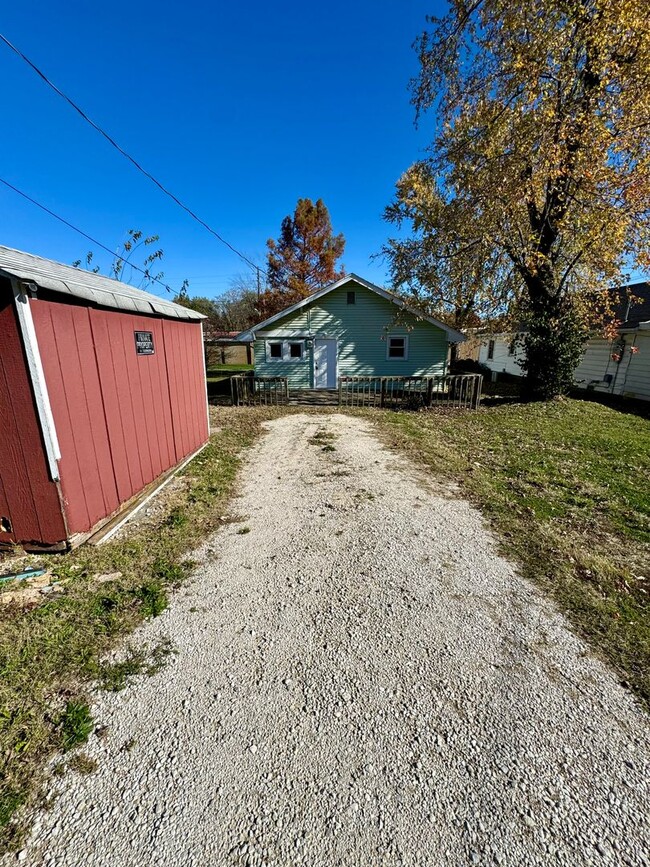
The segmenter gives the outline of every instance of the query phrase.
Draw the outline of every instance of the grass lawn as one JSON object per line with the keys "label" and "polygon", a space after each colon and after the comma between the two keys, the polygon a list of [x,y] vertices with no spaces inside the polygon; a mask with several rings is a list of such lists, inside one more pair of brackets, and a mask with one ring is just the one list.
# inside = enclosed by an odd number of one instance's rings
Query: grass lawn
{"label": "grass lawn", "polygon": [[565,400],[546,404],[514,404],[461,413],[436,414],[382,413],[378,418],[390,441],[428,466],[434,474],[459,481],[465,495],[479,507],[492,524],[502,542],[502,551],[520,564],[523,574],[541,585],[566,613],[576,629],[607,659],[646,704],[650,704],[650,420],[583,400]]}
{"label": "grass lawn", "polygon": [[210,377],[220,376],[223,374],[229,374],[241,372],[247,372],[254,369],[254,364],[220,364],[218,365],[212,365],[207,371],[207,376]]}
{"label": "grass lawn", "polygon": [[[183,470],[186,483],[170,508],[155,524],[145,523],[122,539],[94,548],[88,545],[68,554],[25,558],[24,566],[42,566],[64,581],[65,593],[30,610],[21,610],[13,606],[0,606],[0,851],[18,847],[24,831],[17,808],[37,798],[47,759],[56,752],[67,753],[66,763],[78,771],[84,768],[84,755],[69,751],[86,740],[94,726],[87,700],[94,684],[107,689],[121,689],[130,673],[156,670],[173,647],[164,644],[146,653],[136,648],[117,663],[107,662],[107,653],[143,620],[160,614],[167,605],[168,591],[182,584],[192,564],[186,559],[190,550],[220,524],[219,517],[227,515],[227,502],[232,491],[241,451],[257,437],[261,420],[274,415],[271,410],[234,411],[220,408],[218,415],[219,431],[210,445]],[[99,582],[96,576],[122,573],[113,580]]]}

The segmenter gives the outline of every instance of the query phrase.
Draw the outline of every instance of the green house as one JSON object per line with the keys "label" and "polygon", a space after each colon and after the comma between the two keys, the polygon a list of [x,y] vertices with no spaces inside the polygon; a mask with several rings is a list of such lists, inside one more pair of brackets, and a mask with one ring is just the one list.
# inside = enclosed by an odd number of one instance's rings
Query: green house
{"label": "green house", "polygon": [[255,376],[287,376],[289,389],[332,389],[337,387],[339,376],[416,376],[444,375],[447,371],[449,344],[464,341],[464,336],[442,322],[408,306],[397,296],[351,273],[255,326],[238,339],[254,342]]}

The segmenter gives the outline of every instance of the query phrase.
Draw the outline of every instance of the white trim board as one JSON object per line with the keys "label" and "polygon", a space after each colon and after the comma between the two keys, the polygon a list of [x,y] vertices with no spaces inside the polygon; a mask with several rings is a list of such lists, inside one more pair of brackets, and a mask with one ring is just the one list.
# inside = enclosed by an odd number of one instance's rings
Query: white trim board
{"label": "white trim board", "polygon": [[11,278],[17,316],[24,346],[38,415],[44,442],[50,475],[52,481],[59,481],[60,477],[58,465],[61,455],[46,382],[33,320],[29,297],[22,287],[18,278]]}
{"label": "white trim board", "polygon": [[[204,381],[206,404],[207,428],[208,438],[210,435],[210,407],[207,386],[207,368],[203,322],[201,322],[201,348],[203,360]],[[166,365],[167,363],[167,357],[166,359]]]}
{"label": "white trim board", "polygon": [[[102,536],[97,540],[96,545],[103,544],[108,541],[128,522],[179,473],[188,464],[209,445],[210,439],[201,445],[197,450],[182,461],[140,502],[124,515],[124,517]],[[101,527],[96,533],[101,534]]]}

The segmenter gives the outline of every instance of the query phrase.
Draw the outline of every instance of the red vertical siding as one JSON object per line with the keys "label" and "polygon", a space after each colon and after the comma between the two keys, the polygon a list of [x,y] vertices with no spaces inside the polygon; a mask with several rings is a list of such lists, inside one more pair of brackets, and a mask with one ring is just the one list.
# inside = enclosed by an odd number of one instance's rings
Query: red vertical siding
{"label": "red vertical siding", "polygon": [[89,309],[82,306],[38,300],[31,300],[32,313],[61,452],[60,469],[61,483],[69,529],[72,533],[87,531],[102,518],[117,508],[118,500],[90,326]]}
{"label": "red vertical siding", "polygon": [[15,311],[10,283],[0,280],[0,418],[2,422],[2,446],[0,450],[0,516],[10,518],[12,533],[0,532],[0,542],[39,542],[45,544],[53,544],[66,538],[66,534],[57,487],[50,477],[39,423]]}
{"label": "red vertical siding", "polygon": [[189,455],[207,440],[208,432],[205,381],[203,362],[202,330],[200,324],[189,324],[173,320],[163,320],[165,347],[177,462]]}
{"label": "red vertical siding", "polygon": [[[167,320],[52,300],[32,300],[32,310],[62,454],[60,465],[62,487],[70,532],[84,532],[208,439],[200,324]],[[154,355],[136,355],[134,331],[153,332]]]}

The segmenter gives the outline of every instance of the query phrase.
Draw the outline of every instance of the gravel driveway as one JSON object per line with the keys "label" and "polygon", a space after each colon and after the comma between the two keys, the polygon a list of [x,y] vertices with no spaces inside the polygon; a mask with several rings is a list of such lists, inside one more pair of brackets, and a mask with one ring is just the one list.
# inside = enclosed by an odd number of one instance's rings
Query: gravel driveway
{"label": "gravel driveway", "polygon": [[249,455],[233,510],[243,518],[220,531],[198,552],[195,576],[163,615],[140,631],[141,640],[170,635],[178,652],[168,667],[152,677],[137,677],[123,693],[98,695],[94,712],[108,732],[88,745],[100,768],[88,777],[70,774],[52,784],[61,793],[52,810],[41,815],[28,847],[20,856],[24,863],[92,867],[219,867],[223,865],[555,865],[648,865],[648,722],[610,671],[592,657],[549,603],[499,556],[479,514],[451,490],[433,487],[408,462],[382,446],[367,421],[338,415],[291,415],[275,421]]}

